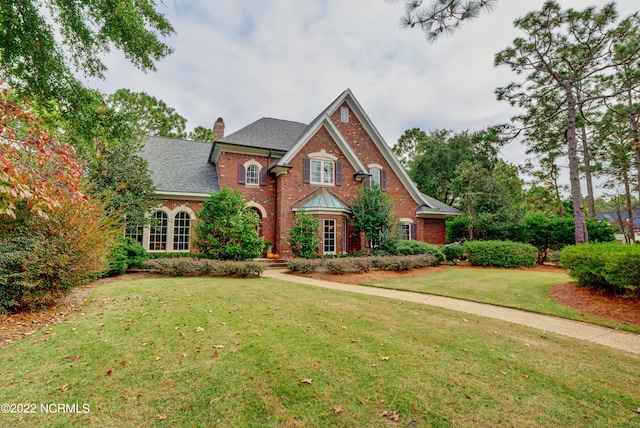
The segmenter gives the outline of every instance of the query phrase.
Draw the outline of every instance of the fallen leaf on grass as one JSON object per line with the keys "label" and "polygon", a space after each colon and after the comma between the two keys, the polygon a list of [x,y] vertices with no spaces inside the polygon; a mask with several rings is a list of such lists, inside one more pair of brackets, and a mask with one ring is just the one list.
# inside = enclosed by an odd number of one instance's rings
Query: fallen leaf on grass
{"label": "fallen leaf on grass", "polygon": [[312,384],[313,380],[309,378],[303,378],[302,380],[301,378],[301,383],[304,384]]}
{"label": "fallen leaf on grass", "polygon": [[401,416],[402,415],[394,411],[390,411],[384,410],[380,416],[390,420],[394,422],[398,422],[400,420]]}
{"label": "fallen leaf on grass", "polygon": [[123,367],[127,366],[126,365],[126,361],[123,359],[117,363],[119,364],[119,365]]}
{"label": "fallen leaf on grass", "polygon": [[343,407],[336,405],[335,405],[333,409],[334,413],[334,414],[338,414],[343,412],[344,411]]}
{"label": "fallen leaf on grass", "polygon": [[67,390],[68,385],[64,384],[66,385],[62,385],[56,388],[59,389],[57,390],[63,391],[63,392]]}
{"label": "fallen leaf on grass", "polygon": [[201,327],[198,327],[194,330],[197,332],[204,332],[205,330],[205,329]]}
{"label": "fallen leaf on grass", "polygon": [[169,417],[165,414],[159,414],[155,416],[158,418],[156,419],[161,420],[165,420]]}
{"label": "fallen leaf on grass", "polygon": [[388,361],[390,357],[385,356],[381,356],[381,360],[384,361]]}
{"label": "fallen leaf on grass", "polygon": [[106,376],[110,377],[112,374],[112,370],[108,370],[108,373],[107,371]]}
{"label": "fallen leaf on grass", "polygon": [[161,360],[162,357],[158,356],[156,356],[155,359],[155,361],[157,361]]}
{"label": "fallen leaf on grass", "polygon": [[223,398],[221,397],[212,397],[209,402],[209,407],[212,403],[213,404],[221,400]]}

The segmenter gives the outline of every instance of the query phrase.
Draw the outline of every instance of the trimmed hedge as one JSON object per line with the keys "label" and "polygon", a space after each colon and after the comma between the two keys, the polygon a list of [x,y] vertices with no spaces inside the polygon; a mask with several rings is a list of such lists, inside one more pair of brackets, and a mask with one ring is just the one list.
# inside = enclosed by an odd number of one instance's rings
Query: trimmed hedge
{"label": "trimmed hedge", "polygon": [[563,249],[560,257],[560,261],[563,267],[570,270],[570,274],[579,285],[607,291],[615,294],[640,296],[640,246],[631,246],[614,243],[597,243],[568,246]]}
{"label": "trimmed hedge", "polygon": [[200,276],[223,277],[236,277],[240,278],[255,277],[259,277],[263,270],[263,265],[259,262],[254,262],[250,261],[246,262],[222,261],[189,258],[162,258],[145,261],[142,268],[151,273],[168,276]]}
{"label": "trimmed hedge", "polygon": [[537,249],[531,245],[517,242],[503,241],[468,241],[463,245],[471,265],[480,266],[488,266],[509,268],[520,267],[531,267],[536,265],[537,257]]}
{"label": "trimmed hedge", "polygon": [[464,260],[465,258],[464,250],[464,246],[460,244],[454,244],[448,244],[440,248],[445,257],[447,261],[452,262],[456,260]]}
{"label": "trimmed hedge", "polygon": [[288,269],[293,272],[308,273],[314,272],[320,269],[324,269],[328,272],[334,274],[342,274],[367,272],[373,269],[398,271],[430,266],[434,266],[438,264],[438,260],[435,256],[428,254],[418,254],[420,255],[400,256],[377,256],[355,257],[320,259],[306,259],[296,258],[288,261]]}
{"label": "trimmed hedge", "polygon": [[402,240],[394,242],[394,248],[398,255],[418,255],[425,254],[434,256],[438,263],[444,263],[445,257],[439,246],[424,243],[420,241],[410,240]]}

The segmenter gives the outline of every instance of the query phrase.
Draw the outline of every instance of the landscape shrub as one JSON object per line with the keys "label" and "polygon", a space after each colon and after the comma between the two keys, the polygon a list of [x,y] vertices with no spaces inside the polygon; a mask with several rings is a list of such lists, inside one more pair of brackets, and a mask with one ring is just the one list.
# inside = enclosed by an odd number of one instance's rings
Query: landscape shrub
{"label": "landscape shrub", "polygon": [[170,258],[199,258],[195,253],[180,251],[182,252],[159,252],[147,253],[149,259]]}
{"label": "landscape shrub", "polygon": [[302,209],[296,212],[294,224],[291,228],[287,229],[288,234],[291,235],[287,238],[295,257],[304,258],[314,258],[317,254],[319,245],[318,232],[320,228],[320,224],[317,218],[307,214]]}
{"label": "landscape shrub", "polygon": [[142,268],[143,263],[150,258],[149,255],[141,244],[132,238],[121,237],[116,240],[116,244],[109,255],[109,268],[105,276],[111,276],[122,275],[131,267]]}
{"label": "landscape shrub", "polygon": [[452,262],[456,260],[465,260],[464,250],[464,246],[460,244],[452,243],[454,244],[448,244],[441,247],[441,250],[445,257],[447,261]]}
{"label": "landscape shrub", "polygon": [[434,255],[428,254],[419,254],[421,255],[399,256],[389,256],[373,257],[371,262],[372,266],[380,270],[401,271],[430,266],[434,266],[438,264],[438,260]]}
{"label": "landscape shrub", "polygon": [[152,259],[144,262],[143,268],[148,271],[155,274],[169,276],[200,276],[223,277],[237,277],[241,278],[254,277],[259,277],[263,270],[263,265],[258,262],[249,261],[243,262],[223,261],[189,258],[162,258],[158,259]]}
{"label": "landscape shrub", "polygon": [[198,220],[195,225],[196,238],[193,243],[200,249],[202,257],[217,260],[232,260],[236,261],[253,259],[259,257],[264,246],[264,241],[256,232],[260,222],[258,215],[248,207],[246,200],[240,191],[223,188],[220,192],[214,193],[203,203],[203,207],[198,213]]}
{"label": "landscape shrub", "polygon": [[361,273],[376,269],[397,271],[408,270],[421,267],[434,266],[438,264],[438,260],[436,256],[429,254],[418,254],[420,255],[398,256],[391,256],[387,255],[381,256],[347,257],[339,258],[313,259],[304,259],[298,258],[289,260],[288,265],[288,269],[293,272],[310,273],[323,269],[330,273],[335,274]]}
{"label": "landscape shrub", "polygon": [[298,258],[294,258],[287,261],[287,267],[291,272],[308,273],[316,272],[315,271],[322,266],[324,260],[320,259],[310,259]]}
{"label": "landscape shrub", "polygon": [[530,267],[535,265],[537,260],[537,249],[531,245],[523,243],[506,241],[467,241],[464,245],[466,254],[471,265],[480,266],[488,266],[509,268],[518,267]]}
{"label": "landscape shrub", "polygon": [[[538,251],[538,264],[542,264],[547,258],[548,250],[560,250],[566,246],[575,243],[575,229],[573,219],[568,217],[555,217],[542,213],[530,213],[522,220],[522,235],[523,241],[536,247]],[[586,223],[590,242],[604,242],[615,241],[614,231],[611,225],[606,221],[599,221],[587,218]]]}
{"label": "landscape shrub", "polygon": [[595,244],[587,244],[567,246],[563,250],[560,257],[560,261],[563,267],[570,270],[570,274],[579,285],[623,295],[640,295],[640,247],[623,245],[616,243],[597,243]]}
{"label": "landscape shrub", "polygon": [[372,257],[352,257],[348,258],[343,258],[325,259],[322,265],[327,271],[333,274],[360,273],[369,271],[372,266]]}
{"label": "landscape shrub", "polygon": [[443,263],[445,259],[445,256],[440,247],[420,241],[410,240],[395,241],[395,249],[398,255],[411,255],[428,254],[434,256],[438,263]]}

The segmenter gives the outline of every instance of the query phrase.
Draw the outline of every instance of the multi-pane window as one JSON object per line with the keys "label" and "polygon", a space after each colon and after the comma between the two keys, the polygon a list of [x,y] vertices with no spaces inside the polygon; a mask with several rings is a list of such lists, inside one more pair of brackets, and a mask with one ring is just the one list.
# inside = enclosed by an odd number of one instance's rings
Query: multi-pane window
{"label": "multi-pane window", "polygon": [[411,240],[411,224],[407,223],[403,223],[401,224],[400,225],[400,239],[405,240]]}
{"label": "multi-pane window", "polygon": [[318,184],[334,184],[334,161],[311,160],[311,183]]}
{"label": "multi-pane window", "polygon": [[336,239],[335,220],[331,219],[324,219],[323,236],[323,249],[324,254],[335,254],[336,250]]}
{"label": "multi-pane window", "polygon": [[251,185],[258,185],[259,183],[259,167],[256,165],[251,165],[247,167],[246,172],[246,184]]}
{"label": "multi-pane window", "polygon": [[179,212],[174,219],[173,246],[173,251],[188,251],[190,242],[190,215],[185,212]]}
{"label": "multi-pane window", "polygon": [[161,211],[157,211],[153,213],[152,220],[152,226],[150,230],[149,245],[149,251],[157,251],[166,250],[167,238],[168,219],[167,214]]}
{"label": "multi-pane window", "polygon": [[135,239],[138,243],[142,244],[143,242],[143,237],[144,227],[140,225],[126,225],[125,228],[125,237]]}
{"label": "multi-pane window", "polygon": [[371,185],[376,185],[381,186],[381,171],[378,169],[371,169],[370,171],[371,175],[370,180]]}

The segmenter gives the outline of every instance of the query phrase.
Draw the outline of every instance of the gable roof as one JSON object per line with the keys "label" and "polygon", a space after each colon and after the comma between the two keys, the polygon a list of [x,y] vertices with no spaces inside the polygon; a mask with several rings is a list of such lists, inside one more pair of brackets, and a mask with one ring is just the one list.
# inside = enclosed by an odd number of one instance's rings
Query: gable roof
{"label": "gable roof", "polygon": [[289,151],[295,144],[302,133],[308,126],[302,123],[265,117],[258,120],[225,137],[221,138],[218,142],[223,143],[241,146],[285,151]]}
{"label": "gable roof", "polygon": [[[380,152],[409,193],[414,201],[419,205],[418,214],[427,215],[460,215],[460,211],[423,194],[409,177],[406,171],[396,158],[349,88],[342,93],[314,119],[304,131],[296,143],[276,164],[284,166],[291,160],[321,126],[326,126],[331,134],[331,128],[334,128],[338,138],[332,135],[354,167],[356,171],[368,174],[368,171],[353,152],[333,123],[330,117],[345,101],[352,112],[356,117]],[[339,143],[341,139],[345,144]]]}
{"label": "gable roof", "polygon": [[212,142],[185,140],[153,136],[146,140],[141,156],[147,161],[153,181],[157,189],[156,193],[163,196],[182,195],[205,199],[211,194],[220,191],[216,168],[213,164],[206,162],[212,147]]}

